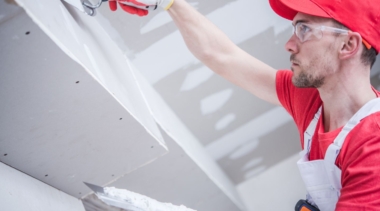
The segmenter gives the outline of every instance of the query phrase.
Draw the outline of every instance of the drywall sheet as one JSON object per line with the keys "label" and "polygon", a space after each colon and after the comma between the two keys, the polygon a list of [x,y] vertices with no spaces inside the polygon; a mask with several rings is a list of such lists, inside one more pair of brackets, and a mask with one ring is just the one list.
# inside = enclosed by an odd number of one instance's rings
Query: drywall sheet
{"label": "drywall sheet", "polygon": [[[49,26],[45,31],[59,43],[65,43],[59,47],[64,49],[66,53],[72,53],[76,55],[72,57],[78,60],[82,64],[86,63],[88,55],[92,54],[94,58],[91,65],[96,71],[89,70],[109,91],[114,84],[107,83],[107,77],[122,75],[125,77],[133,77],[133,83],[137,84],[140,92],[146,101],[153,116],[161,125],[166,132],[171,135],[174,139],[217,186],[241,209],[245,209],[243,205],[240,201],[234,186],[217,165],[207,153],[199,142],[186,128],[158,95],[150,85],[121,53],[125,46],[121,46],[116,47],[116,43],[122,39],[118,34],[113,32],[105,18],[100,14],[94,17],[90,17],[69,6],[58,1],[53,4],[50,1],[39,5],[49,10],[48,15],[42,13],[35,4],[31,5],[20,0],[29,11],[35,11],[31,12],[35,19],[40,20],[42,27]],[[63,21],[67,22],[69,27],[65,31],[60,28],[52,27],[48,20],[39,17],[49,17],[59,18],[61,12],[65,18]],[[107,71],[107,68],[97,68],[101,62],[96,62],[98,60],[107,59],[103,62],[110,65],[119,64],[121,69]],[[89,44],[84,46],[84,52],[76,49],[75,39],[82,40],[81,36],[85,38],[84,42],[89,42]],[[111,81],[123,88],[124,84],[130,85],[131,81],[122,81],[122,84],[114,78]],[[75,38],[65,42],[68,38],[58,33],[66,33],[66,36],[72,36]],[[88,50],[91,43],[94,48]],[[115,98],[119,99],[119,95],[115,94]],[[73,27],[77,27],[75,29],[69,29]],[[133,114],[133,110],[128,110]],[[71,34],[67,32],[71,30]],[[89,57],[91,64],[91,56]],[[113,46],[112,48],[107,46]]]}
{"label": "drywall sheet", "polygon": [[[2,51],[0,58],[1,69],[0,78],[0,161],[56,188],[77,198],[84,196],[91,192],[82,182],[86,181],[101,185],[105,185],[142,166],[153,161],[168,152],[128,111],[78,64],[61,51],[57,46],[19,7],[0,1],[0,47]],[[0,196],[0,206],[4,199]],[[133,96],[126,95],[133,100]]]}
{"label": "drywall sheet", "polygon": [[1,201],[0,206],[0,210],[9,211],[19,211],[23,210],[34,211],[48,210],[61,211],[85,211],[85,210],[81,201],[48,185],[12,168],[0,162],[0,197]]}
{"label": "drywall sheet", "polygon": [[35,1],[17,0],[17,3],[25,9],[27,13],[56,44],[67,54],[73,59],[80,64],[117,100],[146,128],[149,133],[153,136],[164,146],[164,142],[155,122],[150,113],[136,81],[133,75],[130,71],[128,60],[109,36],[107,32],[103,30],[96,17],[92,17],[88,16],[66,3],[59,0],[39,0]]}

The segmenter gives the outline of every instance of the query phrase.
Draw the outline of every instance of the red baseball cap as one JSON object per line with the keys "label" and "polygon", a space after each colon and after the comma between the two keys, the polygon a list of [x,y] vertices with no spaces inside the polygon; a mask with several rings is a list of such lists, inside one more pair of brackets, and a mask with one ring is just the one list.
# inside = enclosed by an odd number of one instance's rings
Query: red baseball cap
{"label": "red baseball cap", "polygon": [[363,39],[363,43],[367,45],[368,44],[374,48],[378,53],[380,49],[380,2],[373,0],[269,0],[272,9],[280,16],[286,19],[292,20],[298,12],[301,12],[310,15],[328,18],[331,18],[341,23],[346,26],[352,31],[360,33]]}

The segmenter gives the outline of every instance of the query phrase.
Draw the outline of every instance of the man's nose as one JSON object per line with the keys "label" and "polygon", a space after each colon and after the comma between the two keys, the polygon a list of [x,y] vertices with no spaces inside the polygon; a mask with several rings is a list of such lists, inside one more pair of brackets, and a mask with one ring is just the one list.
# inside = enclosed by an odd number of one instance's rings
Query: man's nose
{"label": "man's nose", "polygon": [[294,33],[289,39],[285,45],[285,47],[287,51],[293,54],[298,52],[297,39],[296,35]]}

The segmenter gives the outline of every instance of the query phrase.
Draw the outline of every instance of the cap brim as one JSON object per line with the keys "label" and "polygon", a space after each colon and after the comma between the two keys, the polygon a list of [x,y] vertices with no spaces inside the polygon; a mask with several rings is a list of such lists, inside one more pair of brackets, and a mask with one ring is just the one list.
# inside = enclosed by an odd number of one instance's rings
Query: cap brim
{"label": "cap brim", "polygon": [[275,13],[284,18],[292,21],[298,12],[304,13],[310,15],[321,17],[329,18],[332,16],[330,16],[316,4],[311,0],[269,0],[270,4],[270,5]]}

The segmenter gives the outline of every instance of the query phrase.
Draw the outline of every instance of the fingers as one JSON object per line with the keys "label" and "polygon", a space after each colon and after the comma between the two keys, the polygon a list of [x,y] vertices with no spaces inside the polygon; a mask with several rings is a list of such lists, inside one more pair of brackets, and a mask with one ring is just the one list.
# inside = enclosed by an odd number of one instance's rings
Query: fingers
{"label": "fingers", "polygon": [[109,0],[109,6],[111,11],[116,11],[117,9],[117,2],[113,0]]}
{"label": "fingers", "polygon": [[139,16],[145,16],[149,13],[147,12],[149,11],[141,9],[130,6],[120,3],[121,4],[119,4],[122,9],[127,12],[131,14],[135,14]]}

